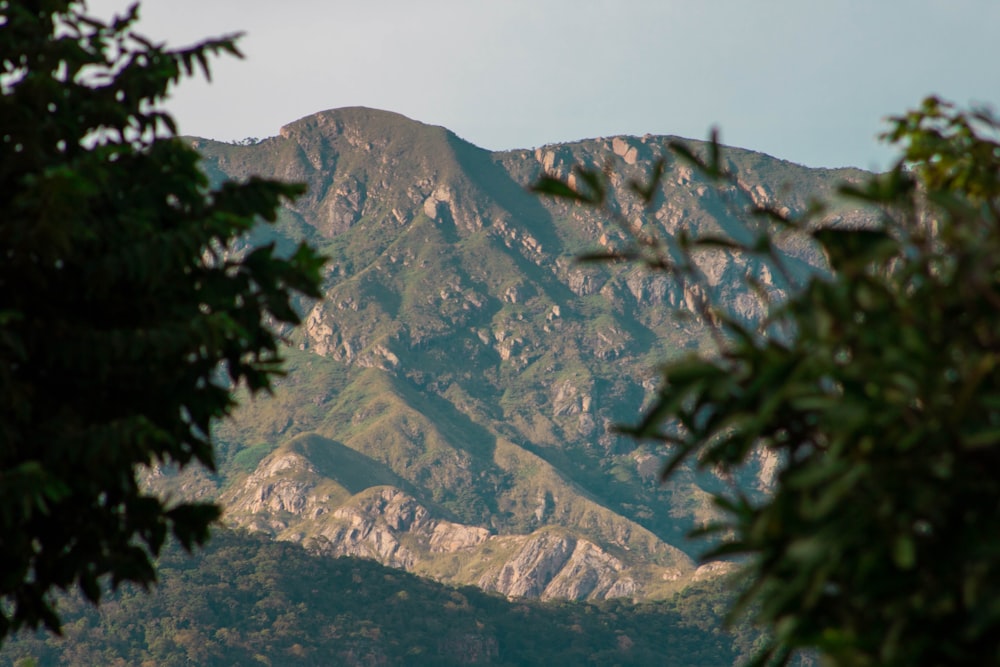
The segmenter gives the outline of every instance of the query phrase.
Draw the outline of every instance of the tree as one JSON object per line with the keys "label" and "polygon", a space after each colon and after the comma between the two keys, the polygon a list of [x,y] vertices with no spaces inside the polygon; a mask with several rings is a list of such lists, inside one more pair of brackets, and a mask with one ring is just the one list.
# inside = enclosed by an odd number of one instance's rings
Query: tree
{"label": "tree", "polygon": [[265,390],[280,367],[278,326],[300,322],[292,303],[297,294],[317,298],[322,259],[304,244],[288,257],[277,256],[272,245],[244,251],[241,239],[260,219],[274,222],[280,201],[300,195],[302,187],[259,179],[210,188],[194,150],[177,137],[173,119],[158,107],[174,83],[199,69],[209,76],[208,57],[221,52],[239,55],[233,36],[207,41],[185,50],[169,50],[134,32],[137,7],[108,23],[86,16],[84,3],[70,0],[0,1],[0,430],[0,638],[20,626],[60,628],[51,592],[76,585],[97,604],[103,578],[149,585],[156,578],[151,562],[171,533],[187,548],[204,541],[219,509],[210,504],[168,502],[144,492],[137,482],[137,468],[161,463],[214,465],[210,424],[233,409],[232,387],[245,384],[251,391]]}
{"label": "tree", "polygon": [[[602,259],[637,258],[686,280],[699,280],[698,253],[727,251],[758,254],[787,275],[778,246],[781,234],[804,234],[822,249],[829,266],[821,273],[800,279],[785,301],[773,305],[767,321],[756,329],[727,314],[723,304],[704,302],[701,312],[721,333],[718,354],[686,357],[666,365],[660,391],[638,425],[624,429],[637,437],[659,439],[671,450],[665,477],[687,462],[733,474],[761,447],[778,453],[784,463],[772,493],[760,500],[738,490],[715,495],[722,519],[702,532],[719,539],[707,558],[742,557],[749,585],[737,604],[773,633],[756,662],[784,664],[798,648],[816,649],[837,665],[919,665],[996,664],[1000,657],[1000,350],[1000,123],[986,111],[963,112],[931,97],[920,108],[893,119],[885,138],[901,147],[901,157],[891,170],[841,192],[877,210],[869,225],[830,223],[823,205],[795,218],[769,207],[748,206],[747,224],[758,231],[749,243],[723,237],[656,239],[636,233],[634,247]],[[599,172],[588,172],[580,190],[546,177],[537,190],[601,205],[605,189]],[[729,182],[714,138],[706,155],[676,144],[675,153],[718,181]],[[654,187],[632,186],[651,202]]]}

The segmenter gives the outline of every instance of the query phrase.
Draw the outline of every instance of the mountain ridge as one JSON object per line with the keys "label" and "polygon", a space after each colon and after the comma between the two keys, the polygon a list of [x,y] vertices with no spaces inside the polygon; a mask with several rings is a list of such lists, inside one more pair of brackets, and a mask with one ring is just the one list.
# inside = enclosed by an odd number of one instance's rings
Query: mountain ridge
{"label": "mountain ridge", "polygon": [[[629,194],[628,179],[645,179],[655,160],[667,155],[668,136],[614,137],[503,152],[485,151],[440,128],[374,109],[350,108],[309,115],[283,127],[279,136],[240,146],[193,138],[212,180],[257,175],[304,181],[309,192],[283,210],[275,227],[256,230],[246,244],[312,242],[328,255],[323,302],[300,304],[306,323],[288,336],[290,371],[271,398],[253,400],[217,428],[221,475],[170,485],[224,500],[228,522],[306,544],[320,553],[365,555],[453,583],[474,584],[510,595],[577,598],[662,597],[712,571],[693,566],[697,549],[682,536],[714,516],[706,491],[728,483],[709,471],[685,470],[667,486],[656,481],[661,452],[612,433],[611,424],[635,419],[656,387],[656,363],[713,343],[693,316],[701,288],[748,322],[761,318],[767,305],[745,285],[751,274],[778,300],[788,287],[754,258],[730,254],[699,258],[706,287],[685,286],[632,265],[581,265],[574,259],[586,250],[621,248],[629,239],[615,223],[597,211],[537,197],[525,188],[545,172],[572,181],[576,165],[607,170],[611,210],[668,239],[680,231],[745,233],[740,201],[805,210],[811,197],[830,198],[838,183],[861,175],[859,170],[813,170],[737,148],[722,153],[735,182],[718,189],[684,163],[669,162],[653,210]],[[350,490],[304,455],[324,449],[336,461],[348,450],[363,458],[369,487]],[[823,261],[812,246],[789,238],[779,248],[795,272],[819,271]],[[760,458],[744,481],[755,494],[766,488],[776,462]],[[867,214],[841,206],[834,214],[853,221]],[[299,438],[314,438],[312,449],[291,446]]]}

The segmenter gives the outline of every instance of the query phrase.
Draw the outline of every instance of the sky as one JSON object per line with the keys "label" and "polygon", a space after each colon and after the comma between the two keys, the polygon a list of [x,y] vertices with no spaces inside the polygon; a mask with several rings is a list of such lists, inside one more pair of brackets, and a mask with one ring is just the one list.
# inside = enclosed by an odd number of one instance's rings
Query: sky
{"label": "sky", "polygon": [[[179,85],[167,106],[184,134],[227,140],[276,135],[281,126],[318,111],[347,106],[365,106],[398,112],[418,121],[447,127],[461,137],[486,149],[530,148],[551,143],[618,134],[669,134],[701,140],[717,125],[723,143],[756,150],[808,166],[882,168],[890,163],[894,152],[876,140],[886,117],[913,107],[931,93],[963,105],[987,105],[1000,113],[1000,2],[990,0],[429,0],[144,0],[139,31],[156,41],[182,47],[206,37],[239,32],[245,59],[221,58],[214,62],[212,83],[191,79]],[[91,13],[105,17],[125,9],[128,0],[89,0]]]}

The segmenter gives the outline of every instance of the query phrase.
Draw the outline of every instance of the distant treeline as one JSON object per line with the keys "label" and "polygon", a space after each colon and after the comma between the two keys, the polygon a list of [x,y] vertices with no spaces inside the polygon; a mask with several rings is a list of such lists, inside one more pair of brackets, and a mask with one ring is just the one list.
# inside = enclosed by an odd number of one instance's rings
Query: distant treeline
{"label": "distant treeline", "polygon": [[719,621],[730,595],[718,581],[689,589],[670,602],[635,604],[622,600],[596,604],[513,601],[472,588],[452,588],[365,560],[314,557],[298,546],[227,531],[217,531],[207,548],[191,557],[177,547],[169,548],[159,563],[160,583],[150,595],[127,587],[110,596],[99,612],[72,594],[59,601],[64,621],[63,637],[23,632],[0,648],[0,665],[78,666],[283,665],[554,665],[559,664],[729,666],[744,660],[752,649],[755,634],[745,627],[724,633]]}

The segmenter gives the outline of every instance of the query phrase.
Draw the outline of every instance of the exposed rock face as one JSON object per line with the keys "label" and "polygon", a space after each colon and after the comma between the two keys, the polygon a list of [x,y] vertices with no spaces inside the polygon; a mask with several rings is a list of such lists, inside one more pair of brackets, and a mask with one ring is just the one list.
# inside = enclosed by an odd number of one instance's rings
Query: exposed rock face
{"label": "exposed rock face", "polygon": [[527,597],[540,597],[548,584],[560,572],[572,553],[575,542],[566,536],[545,532],[527,540],[514,557],[506,562],[495,576],[485,576],[478,581],[479,585],[488,590],[497,590],[510,596]]}
{"label": "exposed rock face", "polygon": [[365,183],[354,177],[348,177],[328,189],[325,197],[317,204],[316,228],[323,236],[331,238],[350,229],[363,215],[366,196],[366,188]]}
{"label": "exposed rock face", "polygon": [[442,520],[438,522],[434,529],[429,541],[431,552],[450,553],[472,550],[489,538],[490,534],[489,530],[479,527],[465,525]]}
{"label": "exposed rock face", "polygon": [[559,598],[580,599],[592,596],[603,598],[630,597],[637,592],[639,588],[631,577],[619,575],[625,567],[620,560],[608,554],[596,545],[581,539],[576,544],[570,559],[546,588],[543,594],[544,598]]}
{"label": "exposed rock face", "polygon": [[[427,126],[391,113],[354,108],[321,112],[286,125],[279,135],[247,147],[199,141],[208,173],[243,179],[253,174],[305,182],[309,192],[282,212],[278,224],[246,242],[273,242],[289,252],[301,238],[318,242],[329,255],[322,301],[300,303],[305,325],[291,334],[293,371],[272,398],[249,402],[218,430],[233,454],[252,445],[276,450],[255,468],[241,467],[223,495],[230,521],[334,555],[362,555],[455,583],[475,583],[511,595],[584,598],[664,596],[694,576],[690,556],[701,549],[682,542],[685,532],[713,518],[709,492],[731,482],[709,472],[684,469],[668,487],[656,482],[664,453],[613,433],[612,424],[634,424],[658,386],[657,363],[714,344],[697,316],[705,299],[721,304],[738,320],[754,323],[790,288],[784,275],[807,276],[823,263],[813,247],[799,239],[783,239],[777,251],[786,270],[736,252],[704,253],[694,258],[702,277],[694,283],[627,263],[585,264],[576,261],[581,252],[627,250],[632,239],[621,222],[661,238],[718,233],[745,240],[753,233],[740,207],[753,202],[803,211],[812,196],[826,198],[854,172],[812,170],[737,148],[723,152],[734,181],[719,189],[685,164],[668,162],[652,209],[635,196],[629,182],[643,182],[672,137],[615,137],[492,154],[467,143],[443,128]],[[585,188],[575,165],[602,170],[610,159],[606,205],[617,217],[561,199],[537,197],[524,188],[546,172]],[[781,462],[762,456],[753,460],[739,482],[754,493],[765,493]],[[309,432],[328,440],[311,449],[287,444]],[[216,484],[207,479],[181,485],[208,498]],[[864,220],[858,212],[837,210],[845,220]],[[751,276],[761,291],[746,288]]]}
{"label": "exposed rock face", "polygon": [[318,536],[328,540],[329,547],[323,549],[325,553],[338,556],[346,555],[372,558],[388,565],[409,569],[415,565],[418,556],[399,542],[399,533],[408,533],[426,538],[430,514],[412,498],[393,488],[381,488],[371,494],[360,504],[338,508],[318,531]]}
{"label": "exposed rock face", "polygon": [[620,560],[610,555],[591,542],[555,532],[540,531],[521,541],[521,546],[512,558],[508,559],[498,571],[489,572],[478,580],[478,585],[487,590],[494,590],[512,597],[539,597],[543,599],[602,599],[633,596],[639,589],[634,580],[621,572],[627,567]]}
{"label": "exposed rock face", "polygon": [[635,146],[631,146],[625,138],[621,137],[615,137],[612,142],[612,147],[614,154],[622,157],[625,163],[629,165],[635,165],[638,155],[638,150]]}
{"label": "exposed rock face", "polygon": [[423,208],[424,214],[429,218],[436,219],[445,212],[454,217],[454,213],[451,207],[453,195],[451,191],[446,187],[441,186],[435,189],[428,198],[424,201]]}
{"label": "exposed rock face", "polygon": [[315,518],[329,511],[331,496],[317,491],[320,476],[310,462],[301,455],[289,453],[283,455],[267,457],[239,486],[223,495],[222,500],[230,516],[240,516],[239,523],[255,530],[276,534],[288,528],[289,524],[302,517]]}
{"label": "exposed rock face", "polygon": [[[334,511],[314,535],[326,539],[322,551],[331,555],[345,555],[369,557],[388,565],[412,569],[423,555],[430,558],[429,554],[469,552],[491,535],[487,529],[433,518],[428,510],[412,497],[397,489],[389,487],[376,487],[358,495]],[[402,545],[401,540],[411,544],[412,550]]]}
{"label": "exposed rock face", "polygon": [[[352,496],[330,484],[304,454],[280,451],[268,457],[241,484],[224,495],[229,523],[303,543],[310,549],[329,556],[352,556],[374,559],[386,565],[429,574],[439,571],[439,561],[458,557],[466,560],[464,578],[443,577],[457,583],[470,583],[514,597],[593,599],[641,596],[642,588],[630,573],[630,565],[596,545],[565,530],[542,529],[527,535],[493,535],[490,530],[440,518],[414,497],[392,486],[372,486]],[[678,573],[694,571],[682,556],[678,568],[664,568],[662,578],[677,579]],[[544,516],[549,499],[543,498],[539,518]],[[498,562],[494,554],[503,554]]]}
{"label": "exposed rock face", "polygon": [[720,562],[709,563],[699,566],[692,576],[692,581],[703,581],[713,579],[722,576],[730,574],[736,571],[737,566],[730,562]]}

